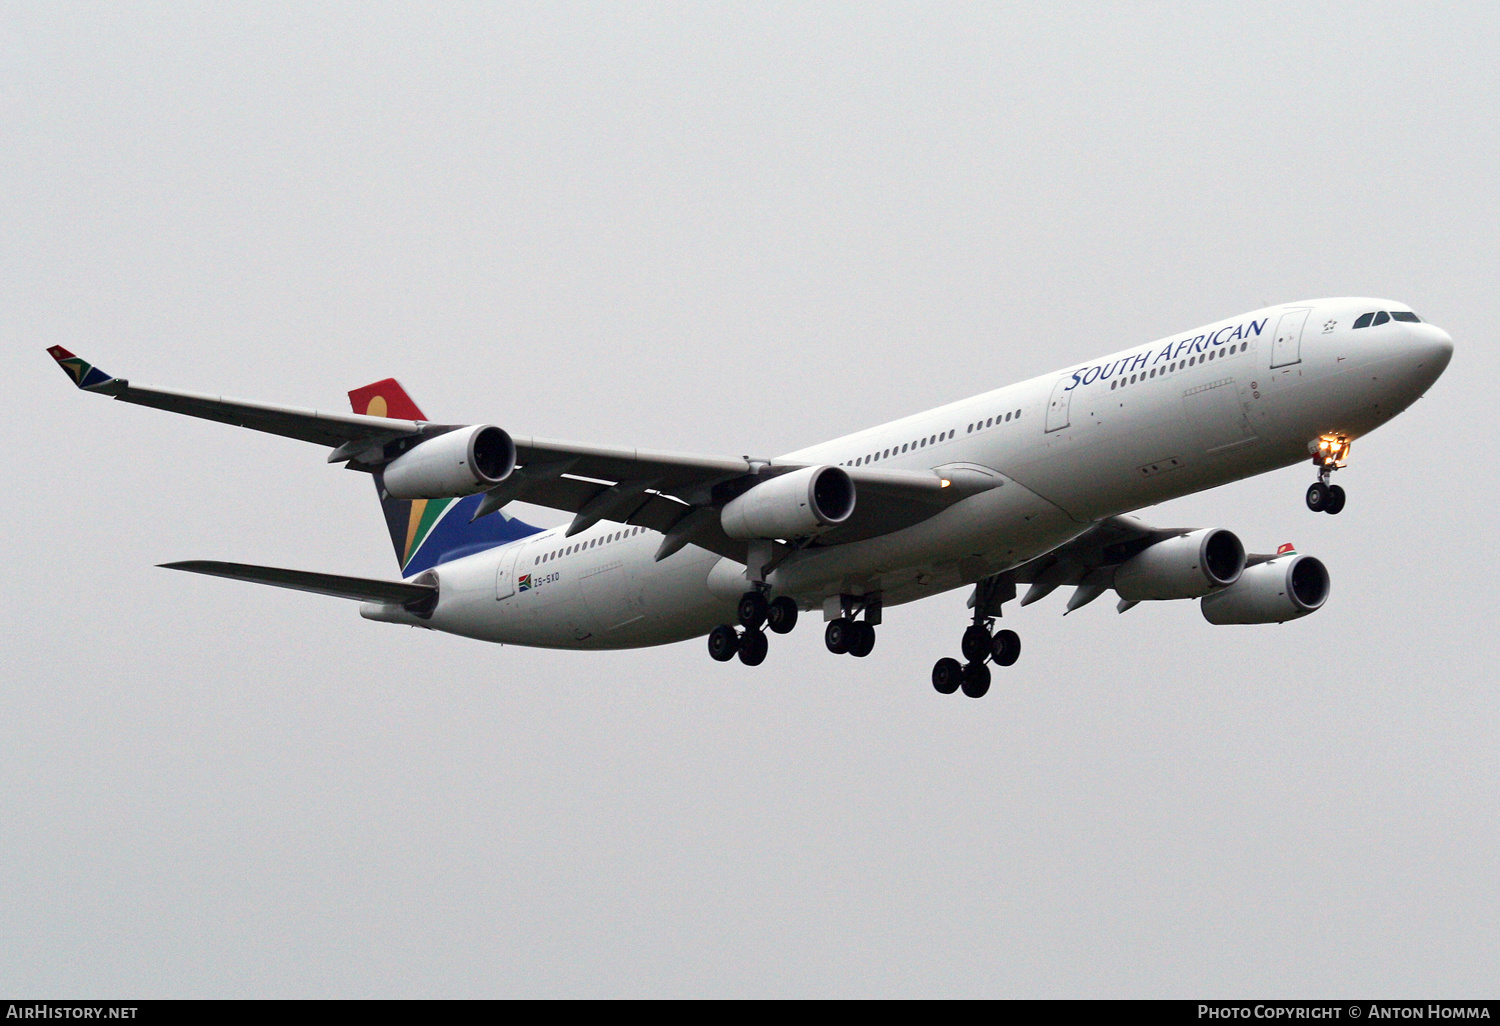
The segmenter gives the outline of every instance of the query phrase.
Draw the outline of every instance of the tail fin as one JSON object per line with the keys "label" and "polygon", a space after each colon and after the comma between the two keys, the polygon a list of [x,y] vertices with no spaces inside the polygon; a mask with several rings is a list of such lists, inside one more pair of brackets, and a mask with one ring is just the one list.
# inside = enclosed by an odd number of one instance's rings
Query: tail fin
{"label": "tail fin", "polygon": [[[375,483],[402,575],[407,578],[439,564],[535,534],[543,530],[507,516],[504,509],[472,523],[470,519],[485,496],[475,495],[460,499],[400,500],[391,498],[385,490],[382,475],[375,474]],[[388,378],[348,392],[353,411],[357,414],[412,420],[427,419],[396,380]]]}

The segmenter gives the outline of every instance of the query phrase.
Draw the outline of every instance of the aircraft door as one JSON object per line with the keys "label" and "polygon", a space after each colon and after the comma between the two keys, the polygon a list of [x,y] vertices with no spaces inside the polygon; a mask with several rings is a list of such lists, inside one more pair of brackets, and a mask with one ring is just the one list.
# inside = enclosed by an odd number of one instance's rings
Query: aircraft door
{"label": "aircraft door", "polygon": [[1300,363],[1300,343],[1303,330],[1311,308],[1302,308],[1284,312],[1279,321],[1273,344],[1271,367],[1275,368]]}
{"label": "aircraft door", "polygon": [[517,546],[511,545],[501,549],[496,572],[495,595],[497,601],[503,600],[512,596],[515,592],[516,584],[514,568],[518,553]]}
{"label": "aircraft door", "polygon": [[1068,428],[1070,421],[1070,407],[1073,391],[1070,387],[1074,382],[1074,376],[1071,372],[1059,379],[1055,385],[1048,405],[1045,428],[1046,433]]}

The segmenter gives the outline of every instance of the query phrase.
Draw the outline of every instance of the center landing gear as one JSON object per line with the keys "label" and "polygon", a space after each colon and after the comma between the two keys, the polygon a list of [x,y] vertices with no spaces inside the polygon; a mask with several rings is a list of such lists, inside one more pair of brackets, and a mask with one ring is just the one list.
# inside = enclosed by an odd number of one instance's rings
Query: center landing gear
{"label": "center landing gear", "polygon": [[753,590],[744,594],[738,603],[737,614],[741,626],[739,630],[728,624],[718,626],[708,636],[709,655],[716,661],[726,662],[738,655],[744,665],[755,666],[763,662],[768,652],[769,643],[763,627],[780,634],[787,634],[795,627],[798,616],[798,608],[794,600],[785,595],[769,601],[763,591]]}
{"label": "center landing gear", "polygon": [[1341,436],[1324,436],[1308,446],[1314,452],[1312,461],[1319,469],[1319,480],[1308,488],[1306,495],[1306,505],[1311,511],[1338,514],[1344,507],[1346,498],[1344,489],[1329,482],[1333,471],[1346,465],[1351,442]]}
{"label": "center landing gear", "polygon": [[999,603],[1014,595],[1014,585],[982,582],[975,596],[975,610],[973,622],[965,631],[960,646],[965,663],[949,657],[941,659],[934,665],[931,678],[934,689],[945,696],[961,689],[967,697],[982,698],[991,687],[991,671],[985,662],[992,661],[998,666],[1009,667],[1018,660],[1021,649],[1020,637],[1013,630],[1004,629],[992,633],[994,619],[988,613],[992,609],[998,612]]}
{"label": "center landing gear", "polygon": [[[825,608],[825,616],[829,616],[825,629],[825,645],[833,654],[848,654],[858,658],[868,656],[873,649],[876,639],[875,626],[881,622],[881,606],[878,597],[872,595],[862,596],[842,595],[828,601]],[[864,620],[856,619],[863,612]]]}

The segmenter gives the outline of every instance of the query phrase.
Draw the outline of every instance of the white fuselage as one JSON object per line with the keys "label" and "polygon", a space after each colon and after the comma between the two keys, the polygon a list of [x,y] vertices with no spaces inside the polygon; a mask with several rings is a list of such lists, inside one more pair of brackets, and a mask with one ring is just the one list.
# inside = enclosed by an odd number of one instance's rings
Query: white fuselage
{"label": "white fuselage", "polygon": [[[1001,481],[910,527],[863,541],[805,550],[786,558],[767,579],[775,593],[792,595],[804,609],[820,608],[828,596],[879,593],[884,606],[911,601],[1017,566],[1069,541],[1103,518],[1310,459],[1307,445],[1325,434],[1357,439],[1403,411],[1443,372],[1453,351],[1450,337],[1431,324],[1396,321],[1356,330],[1350,326],[1362,312],[1406,308],[1391,301],[1345,297],[1265,308],[787,454],[776,462],[906,470],[955,469]],[[430,619],[419,620],[396,607],[365,605],[364,615],[497,642],[555,648],[601,649],[649,646],[693,638],[734,619],[735,601],[746,589],[743,565],[691,545],[658,563],[659,533],[606,521],[568,539],[561,527],[437,567],[440,600]]]}

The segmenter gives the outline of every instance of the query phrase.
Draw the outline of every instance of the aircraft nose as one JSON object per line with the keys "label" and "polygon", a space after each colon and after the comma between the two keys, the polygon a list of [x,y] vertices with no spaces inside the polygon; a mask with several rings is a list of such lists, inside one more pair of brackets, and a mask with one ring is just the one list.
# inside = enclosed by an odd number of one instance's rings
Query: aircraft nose
{"label": "aircraft nose", "polygon": [[1423,323],[1403,326],[1408,329],[1405,350],[1408,355],[1405,361],[1408,367],[1409,386],[1418,394],[1425,392],[1445,371],[1453,355],[1454,345],[1450,335],[1434,325]]}
{"label": "aircraft nose", "polygon": [[1445,331],[1432,324],[1423,324],[1414,342],[1422,363],[1432,369],[1434,379],[1444,371],[1451,360],[1454,350],[1454,344],[1451,336]]}

